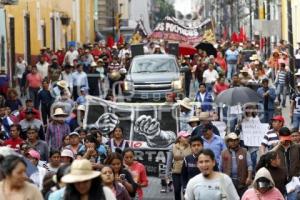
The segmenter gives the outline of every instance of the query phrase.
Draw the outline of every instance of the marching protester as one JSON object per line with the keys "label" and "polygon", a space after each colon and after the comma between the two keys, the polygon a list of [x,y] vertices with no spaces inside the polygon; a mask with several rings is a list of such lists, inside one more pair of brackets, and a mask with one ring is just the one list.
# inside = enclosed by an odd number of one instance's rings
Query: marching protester
{"label": "marching protester", "polygon": [[[52,49],[46,47],[42,49],[36,59],[28,60],[29,54],[22,60],[22,55],[17,59],[16,70],[6,71],[1,69],[0,86],[0,147],[10,148],[16,153],[20,153],[21,158],[5,156],[0,158],[1,165],[0,170],[4,175],[4,180],[0,182],[0,199],[41,199],[40,191],[47,198],[52,200],[73,199],[148,199],[149,191],[152,195],[152,179],[148,179],[148,175],[155,174],[162,178],[162,190],[154,191],[166,196],[171,195],[177,200],[183,196],[188,200],[241,199],[295,199],[299,190],[297,185],[294,191],[287,191],[286,184],[300,175],[299,127],[300,121],[299,92],[300,70],[296,74],[290,63],[292,56],[286,53],[287,47],[284,40],[267,50],[262,37],[253,40],[233,41],[217,38],[216,45],[204,44],[212,47],[199,47],[195,43],[191,48],[194,52],[182,52],[182,41],[173,60],[179,79],[166,81],[162,74],[140,73],[140,85],[135,84],[135,80],[129,79],[133,60],[137,54],[134,44],[126,38],[117,42],[106,42],[101,39],[94,43],[81,44],[77,42],[67,42],[70,35],[66,33],[66,45],[57,45],[56,41]],[[166,54],[173,51],[167,40],[157,40],[147,37],[136,43],[150,56],[165,56],[152,54]],[[151,99],[141,102],[124,102],[123,90],[125,86],[146,93],[159,90],[163,103],[153,103]],[[253,96],[242,92],[231,96],[225,95],[228,101],[224,104],[221,93],[249,87],[254,92]],[[11,88],[9,79],[12,72],[18,80],[20,88]],[[146,89],[143,76],[150,76],[153,80]],[[296,90],[287,90],[295,81]],[[237,104],[244,106],[242,110],[234,109]],[[225,113],[225,106],[231,106],[232,110]],[[146,67],[150,64],[146,60],[140,64]],[[285,115],[288,108],[291,120]],[[228,116],[235,116],[235,120],[228,120]],[[249,95],[249,102],[242,101]],[[266,123],[271,123],[268,131]],[[34,182],[38,188],[28,183]],[[285,99],[289,93],[290,101]],[[164,113],[166,106],[170,111]],[[67,52],[60,47],[66,46]],[[278,101],[282,104],[277,107]],[[71,171],[67,169],[70,164]],[[182,88],[177,91],[177,86]]]}
{"label": "marching protester", "polygon": [[191,200],[202,199],[211,199],[209,200],[226,199],[236,200],[240,199],[232,182],[229,176],[225,174],[213,171],[213,169],[216,163],[214,152],[208,149],[202,149],[199,154],[197,165],[201,173],[192,178],[188,183],[186,188],[185,195],[185,199]]}
{"label": "marching protester", "polygon": [[181,198],[181,189],[183,185],[181,176],[183,163],[184,162],[184,158],[190,154],[191,154],[191,151],[190,146],[188,142],[188,138],[190,135],[188,132],[182,131],[178,133],[177,139],[171,150],[169,156],[168,154],[167,170],[166,174],[169,174],[169,169],[171,169],[173,185],[174,187],[174,194],[175,200],[180,200]]}
{"label": "marching protester", "polygon": [[275,186],[274,182],[271,176],[269,171],[265,168],[264,167],[259,170],[256,173],[253,183],[253,188],[251,188],[246,191],[241,199],[244,200],[262,200],[273,199],[284,200],[283,196],[280,192]]}
{"label": "marching protester", "polygon": [[221,171],[231,177],[233,183],[240,197],[241,197],[246,190],[247,190],[247,186],[249,186],[252,182],[252,164],[251,160],[250,155],[245,148],[240,147],[240,142],[239,137],[235,134],[237,133],[229,133],[225,138],[226,146],[227,144],[227,149],[223,150],[221,156],[221,158],[219,166],[220,171]]}

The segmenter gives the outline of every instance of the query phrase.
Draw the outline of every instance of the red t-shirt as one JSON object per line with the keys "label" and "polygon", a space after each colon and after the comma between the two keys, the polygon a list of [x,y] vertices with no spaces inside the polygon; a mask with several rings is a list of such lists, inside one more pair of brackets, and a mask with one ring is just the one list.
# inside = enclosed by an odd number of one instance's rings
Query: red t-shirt
{"label": "red t-shirt", "polygon": [[9,147],[13,149],[19,150],[20,148],[20,146],[23,142],[24,141],[20,138],[15,138],[17,139],[10,138],[12,139],[9,139],[5,141],[4,140],[4,145]]}
{"label": "red t-shirt", "polygon": [[216,83],[214,87],[214,91],[217,95],[221,93],[223,91],[229,88],[230,87],[226,84],[222,84],[222,85],[218,83]]}
{"label": "red t-shirt", "polygon": [[[128,169],[132,175],[133,178],[135,182],[139,184],[148,185],[148,180],[145,167],[144,166],[144,165],[136,161],[135,160],[131,166],[128,166]],[[142,188],[138,188],[137,190],[138,198],[140,200],[144,199],[143,198],[143,192]]]}
{"label": "red t-shirt", "polygon": [[[32,109],[34,113],[34,117],[35,119],[39,119],[40,120],[41,119],[40,114],[40,113],[37,109],[33,108]],[[19,115],[19,121],[23,120],[24,119],[25,119],[26,112],[25,114],[26,109],[25,109],[21,111]]]}

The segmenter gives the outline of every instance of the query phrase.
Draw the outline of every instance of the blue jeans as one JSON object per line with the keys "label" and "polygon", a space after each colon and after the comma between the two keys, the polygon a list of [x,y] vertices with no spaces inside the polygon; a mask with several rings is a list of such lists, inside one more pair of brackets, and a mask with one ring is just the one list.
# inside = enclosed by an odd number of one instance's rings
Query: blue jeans
{"label": "blue jeans", "polygon": [[292,124],[293,128],[297,128],[298,130],[300,123],[300,113],[294,113],[293,116],[293,120]]}
{"label": "blue jeans", "polygon": [[31,98],[34,104],[34,108],[36,109],[40,109],[39,108],[38,93],[40,89],[41,88],[35,88],[29,87],[29,94],[30,100]]}
{"label": "blue jeans", "polygon": [[174,189],[174,194],[175,200],[181,200],[181,195],[182,185],[182,181],[181,174],[172,174],[173,185]]}
{"label": "blue jeans", "polygon": [[236,73],[236,70],[237,64],[228,64],[227,77],[228,80],[231,80],[232,76]]}
{"label": "blue jeans", "polygon": [[[287,90],[287,86],[284,84],[278,84],[276,88],[276,94],[279,101],[281,101],[281,105],[284,106],[285,106],[286,102]],[[281,96],[282,94],[282,98],[281,100]]]}
{"label": "blue jeans", "polygon": [[264,111],[264,114],[263,123],[269,123],[271,120],[274,114],[274,110],[267,110],[269,111]]}

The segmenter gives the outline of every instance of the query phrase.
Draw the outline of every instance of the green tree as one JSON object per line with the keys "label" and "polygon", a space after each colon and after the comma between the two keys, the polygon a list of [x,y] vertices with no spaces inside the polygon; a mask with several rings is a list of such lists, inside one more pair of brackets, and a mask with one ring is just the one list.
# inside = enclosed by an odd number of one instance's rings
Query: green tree
{"label": "green tree", "polygon": [[167,16],[175,17],[175,13],[174,6],[166,1],[167,0],[155,0],[155,4],[154,7],[155,9],[153,15],[154,15],[153,20],[154,23],[153,24],[155,25],[160,22]]}

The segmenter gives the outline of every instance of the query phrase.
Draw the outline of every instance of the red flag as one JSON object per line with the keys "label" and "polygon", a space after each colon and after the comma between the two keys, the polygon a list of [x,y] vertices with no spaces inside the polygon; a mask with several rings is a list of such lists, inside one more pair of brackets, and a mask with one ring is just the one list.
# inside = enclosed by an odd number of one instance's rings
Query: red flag
{"label": "red flag", "polygon": [[114,44],[114,39],[111,35],[107,37],[107,47],[113,48],[112,47]]}
{"label": "red flag", "polygon": [[118,42],[119,45],[123,45],[124,43],[124,39],[123,35],[120,35]]}
{"label": "red flag", "polygon": [[228,32],[227,31],[227,27],[224,27],[223,36],[224,37],[222,38],[225,42],[227,40]]}
{"label": "red flag", "polygon": [[239,39],[238,34],[235,32],[233,32],[231,37],[231,41],[235,43],[236,43],[240,42],[238,41]]}
{"label": "red flag", "polygon": [[239,42],[245,42],[247,39],[246,33],[244,27],[240,27],[239,40]]}

